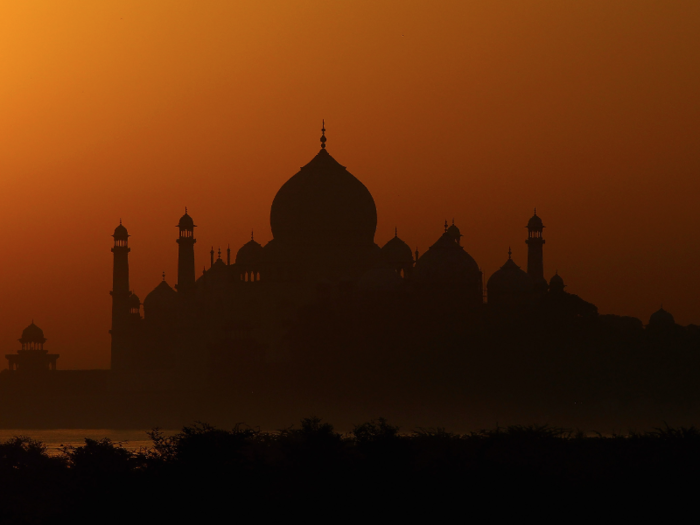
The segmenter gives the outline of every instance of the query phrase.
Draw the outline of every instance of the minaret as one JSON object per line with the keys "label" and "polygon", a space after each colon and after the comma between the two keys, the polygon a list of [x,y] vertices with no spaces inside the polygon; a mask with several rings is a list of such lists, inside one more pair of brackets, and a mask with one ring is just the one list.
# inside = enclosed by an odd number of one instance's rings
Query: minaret
{"label": "minaret", "polygon": [[537,293],[542,293],[546,291],[547,287],[547,283],[544,278],[543,259],[543,246],[545,242],[542,236],[544,226],[540,217],[537,216],[535,208],[533,217],[529,220],[527,225],[528,233],[528,239],[525,241],[528,246],[528,259],[527,272],[531,277],[535,284],[535,289]]}
{"label": "minaret", "polygon": [[179,293],[187,294],[194,288],[195,278],[194,243],[196,243],[193,232],[195,226],[193,221],[187,212],[187,208],[185,208],[185,214],[180,218],[178,226],[179,230],[179,238],[176,240],[179,246],[178,267],[178,281],[176,287]]}
{"label": "minaret", "polygon": [[131,294],[129,287],[129,274],[128,255],[130,251],[128,244],[128,230],[122,225],[120,219],[120,224],[113,233],[114,245],[111,250],[113,254],[113,288],[110,294],[112,298],[112,328],[110,332],[112,337],[111,346],[111,369],[125,368],[125,357],[130,316],[130,307],[129,298]]}

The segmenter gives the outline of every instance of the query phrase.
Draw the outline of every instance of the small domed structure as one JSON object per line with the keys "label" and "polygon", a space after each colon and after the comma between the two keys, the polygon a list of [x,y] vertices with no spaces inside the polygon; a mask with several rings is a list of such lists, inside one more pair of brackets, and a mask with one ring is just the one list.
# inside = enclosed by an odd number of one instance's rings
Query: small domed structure
{"label": "small domed structure", "polygon": [[178,296],[177,292],[163,279],[156,288],[147,295],[143,303],[145,316],[147,320],[158,319],[163,319],[171,315],[177,306]]}
{"label": "small domed structure", "polygon": [[534,292],[534,283],[531,277],[524,271],[512,260],[510,249],[509,251],[509,257],[505,264],[490,277],[487,283],[488,302],[490,306],[510,306],[527,305],[532,301]]}
{"label": "small domed structure", "polygon": [[197,226],[194,224],[193,219],[189,215],[186,207],[185,213],[180,219],[177,227],[181,230],[192,229]]}
{"label": "small domed structure", "polygon": [[658,311],[654,312],[650,317],[648,325],[650,326],[658,327],[671,326],[675,325],[675,320],[672,314],[661,307]]}
{"label": "small domed structure", "polygon": [[562,277],[558,275],[558,270],[550,280],[549,285],[549,292],[558,294],[564,292],[565,285]]}
{"label": "small domed structure", "polygon": [[116,240],[124,240],[128,239],[129,235],[127,230],[122,224],[120,220],[120,224],[115,228],[113,236]]}
{"label": "small domed structure", "polygon": [[[33,322],[23,330],[22,335],[18,342],[22,343],[23,349],[41,349],[46,341],[43,330],[36,325]],[[26,344],[27,348],[24,348]]]}
{"label": "small domed structure", "polygon": [[445,232],[416,262],[413,274],[413,278],[417,285],[424,289],[433,288],[439,288],[442,295],[460,296],[468,304],[474,306],[483,304],[482,293],[482,274],[476,262],[457,242],[454,236]]}
{"label": "small domed structure", "polygon": [[395,229],[395,237],[388,241],[381,249],[381,256],[388,266],[395,271],[397,275],[405,277],[410,274],[414,263],[413,254],[410,247],[402,239],[398,238],[397,232]]}
{"label": "small domed structure", "polygon": [[530,230],[542,230],[544,227],[543,223],[541,219],[537,214],[535,209],[533,217],[532,216],[528,222],[527,227]]}
{"label": "small domed structure", "polygon": [[259,280],[260,271],[263,254],[263,248],[259,243],[255,241],[251,233],[251,239],[238,250],[235,261],[237,271],[241,280],[250,282]]}

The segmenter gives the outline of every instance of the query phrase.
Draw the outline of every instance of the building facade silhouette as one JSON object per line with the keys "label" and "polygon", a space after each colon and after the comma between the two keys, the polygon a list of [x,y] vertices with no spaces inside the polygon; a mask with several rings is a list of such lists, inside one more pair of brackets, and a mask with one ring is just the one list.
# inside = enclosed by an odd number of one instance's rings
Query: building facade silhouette
{"label": "building facade silhouette", "polygon": [[114,232],[112,310],[112,369],[117,370],[168,368],[180,369],[189,377],[202,376],[229,363],[243,362],[250,363],[282,361],[290,359],[286,341],[297,311],[304,305],[331,296],[349,297],[354,294],[403,294],[412,297],[427,308],[449,307],[464,310],[466,315],[489,308],[525,308],[549,292],[544,275],[542,221],[536,212],[527,224],[528,272],[521,270],[511,258],[488,280],[488,300],[485,306],[483,274],[475,259],[465,250],[458,225],[445,223],[439,238],[421,256],[396,234],[382,248],[375,243],[377,212],[374,200],[366,186],[328,153],[324,127],[320,151],[279,189],[271,205],[270,222],[273,238],[263,246],[252,237],[236,253],[232,262],[230,246],[224,258],[211,247],[209,265],[199,276],[195,276],[195,223],[186,208],[178,223],[178,272],[176,286],[170,286],[164,278],[142,301],[129,289],[128,232],[121,222]]}

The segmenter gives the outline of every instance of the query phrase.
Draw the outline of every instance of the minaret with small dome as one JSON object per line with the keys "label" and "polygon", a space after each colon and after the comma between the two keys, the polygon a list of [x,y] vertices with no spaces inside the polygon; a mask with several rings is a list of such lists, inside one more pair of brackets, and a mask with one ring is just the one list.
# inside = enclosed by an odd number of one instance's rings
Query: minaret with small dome
{"label": "minaret with small dome", "polygon": [[185,207],[185,213],[180,219],[178,224],[179,234],[177,241],[179,246],[178,255],[178,279],[176,287],[177,291],[184,294],[190,293],[193,290],[195,282],[195,268],[194,245],[197,241],[194,237],[194,229],[196,225]]}
{"label": "minaret with small dome", "polygon": [[111,365],[115,370],[126,366],[126,355],[128,351],[128,345],[130,321],[130,299],[131,293],[129,283],[129,270],[128,255],[130,251],[128,244],[129,235],[120,218],[120,224],[115,228],[113,236],[114,244],[111,250],[113,254],[113,285],[111,293],[112,301],[111,348]]}
{"label": "minaret with small dome", "polygon": [[547,282],[544,277],[543,252],[543,246],[546,242],[543,238],[543,231],[544,225],[535,208],[533,217],[531,217],[527,224],[528,234],[528,239],[525,241],[528,246],[528,257],[527,272],[531,277],[535,286],[535,292],[540,295],[547,291]]}

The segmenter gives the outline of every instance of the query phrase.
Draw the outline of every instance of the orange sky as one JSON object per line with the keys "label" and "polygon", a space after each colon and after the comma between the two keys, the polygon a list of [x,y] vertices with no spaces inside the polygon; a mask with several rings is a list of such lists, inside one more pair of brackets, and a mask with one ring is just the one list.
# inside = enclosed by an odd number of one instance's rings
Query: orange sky
{"label": "orange sky", "polygon": [[277,189],[318,151],[321,118],[326,118],[329,152],[370,188],[379,209],[378,244],[385,243],[396,224],[403,239],[423,251],[440,235],[444,219],[453,217],[465,236],[463,243],[488,276],[504,262],[511,244],[517,264],[526,264],[525,225],[535,205],[545,223],[545,274],[549,277],[557,268],[571,291],[597,304],[601,312],[640,316],[645,320],[662,302],[681,324],[700,323],[700,203],[700,1],[575,1],[249,0],[22,1],[0,3],[0,221],[3,233],[0,260],[0,354],[16,351],[21,331],[33,318],[46,332],[49,350],[60,353],[59,368],[108,367],[112,232],[121,217],[131,234],[131,286],[142,299],[159,281],[163,269],[172,285],[176,271],[176,222],[187,205],[197,225],[197,267],[207,264],[210,245],[240,247],[254,227],[259,242],[269,241],[269,207]]}

